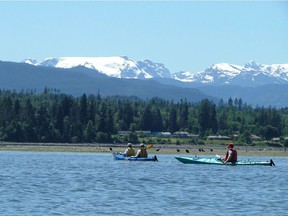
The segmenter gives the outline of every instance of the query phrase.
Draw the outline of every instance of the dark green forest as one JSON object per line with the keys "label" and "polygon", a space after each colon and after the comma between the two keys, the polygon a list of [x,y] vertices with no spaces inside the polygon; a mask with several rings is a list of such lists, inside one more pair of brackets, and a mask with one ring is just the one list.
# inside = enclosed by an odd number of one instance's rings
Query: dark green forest
{"label": "dark green forest", "polygon": [[156,132],[165,131],[173,133],[177,131],[186,131],[192,134],[197,134],[204,139],[209,135],[223,135],[231,137],[233,134],[237,134],[237,141],[245,143],[251,143],[250,135],[254,134],[266,140],[270,140],[274,137],[284,137],[288,136],[288,120],[287,116],[288,112],[288,108],[277,109],[273,107],[252,107],[248,105],[240,99],[234,99],[230,98],[227,102],[222,100],[217,104],[205,99],[198,103],[191,103],[184,99],[177,102],[169,101],[158,98],[154,98],[145,100],[135,97],[113,96],[101,97],[101,95],[89,95],[83,94],[80,98],[50,90],[46,88],[40,95],[33,92],[18,92],[3,90],[0,91],[0,140],[12,142],[23,142],[88,143],[96,142],[107,143],[118,142],[116,134],[120,131],[129,131],[130,134],[126,141],[137,141],[136,131],[147,131]]}

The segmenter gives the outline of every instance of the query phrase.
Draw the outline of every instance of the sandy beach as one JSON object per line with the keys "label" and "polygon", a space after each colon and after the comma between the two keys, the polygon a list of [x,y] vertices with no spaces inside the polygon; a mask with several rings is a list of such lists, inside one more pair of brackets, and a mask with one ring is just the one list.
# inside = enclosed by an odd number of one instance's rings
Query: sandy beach
{"label": "sandy beach", "polygon": [[[16,143],[0,142],[0,151],[7,151],[38,152],[52,152],[89,153],[104,153],[123,152],[127,146],[124,144],[99,144],[101,143],[93,144],[84,143],[82,144],[55,143]],[[217,145],[185,145],[163,144],[153,144],[153,147],[148,149],[149,153],[153,155],[162,154],[167,154],[196,155],[224,155],[226,151],[226,147]],[[263,156],[280,157],[284,157],[288,156],[288,153],[285,148],[281,147],[268,147],[262,148],[255,146],[236,146],[239,155],[248,156]],[[137,150],[139,145],[135,144],[134,147]]]}

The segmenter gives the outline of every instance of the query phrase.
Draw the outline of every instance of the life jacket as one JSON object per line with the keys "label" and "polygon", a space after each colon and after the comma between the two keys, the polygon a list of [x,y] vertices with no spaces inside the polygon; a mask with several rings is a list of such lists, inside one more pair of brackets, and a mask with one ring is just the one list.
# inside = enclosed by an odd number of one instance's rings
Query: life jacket
{"label": "life jacket", "polygon": [[131,147],[128,147],[127,157],[134,156],[135,154],[135,149]]}
{"label": "life jacket", "polygon": [[146,158],[148,155],[147,150],[145,148],[141,148],[140,151],[141,151],[139,155],[139,158]]}
{"label": "life jacket", "polygon": [[236,149],[229,149],[226,153],[226,155],[224,159],[226,161],[229,156],[229,150],[230,150],[234,153],[232,153],[232,158],[227,162],[237,162],[237,150]]}

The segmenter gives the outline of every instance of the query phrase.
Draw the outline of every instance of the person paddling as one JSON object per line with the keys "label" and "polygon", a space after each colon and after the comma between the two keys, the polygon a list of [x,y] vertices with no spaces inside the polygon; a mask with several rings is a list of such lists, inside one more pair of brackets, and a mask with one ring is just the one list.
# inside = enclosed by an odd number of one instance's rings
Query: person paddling
{"label": "person paddling", "polygon": [[125,153],[118,153],[124,155],[126,157],[130,157],[135,155],[135,149],[133,148],[131,143],[128,143],[127,145],[127,149],[123,152]]}
{"label": "person paddling", "polygon": [[228,149],[224,158],[221,158],[221,159],[225,165],[228,162],[233,162],[231,163],[237,162],[237,151],[238,150],[234,149],[234,144],[232,143],[228,143],[227,146]]}
{"label": "person paddling", "polygon": [[147,158],[148,157],[148,153],[146,147],[142,142],[140,145],[140,148],[137,152],[135,156],[135,157],[142,158]]}

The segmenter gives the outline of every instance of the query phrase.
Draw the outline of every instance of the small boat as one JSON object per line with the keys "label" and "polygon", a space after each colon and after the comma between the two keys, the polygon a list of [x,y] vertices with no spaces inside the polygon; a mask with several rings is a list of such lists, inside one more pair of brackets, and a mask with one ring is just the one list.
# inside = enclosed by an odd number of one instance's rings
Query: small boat
{"label": "small boat", "polygon": [[113,153],[113,156],[115,160],[121,160],[136,161],[158,161],[158,159],[156,155],[152,156],[153,157],[141,158],[131,157],[127,157],[121,154],[117,153]]}
{"label": "small boat", "polygon": [[269,161],[255,161],[245,160],[234,162],[228,162],[225,164],[224,164],[222,160],[218,158],[196,157],[175,157],[177,160],[185,164],[203,164],[220,165],[253,165],[272,166],[276,166],[271,158]]}

